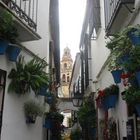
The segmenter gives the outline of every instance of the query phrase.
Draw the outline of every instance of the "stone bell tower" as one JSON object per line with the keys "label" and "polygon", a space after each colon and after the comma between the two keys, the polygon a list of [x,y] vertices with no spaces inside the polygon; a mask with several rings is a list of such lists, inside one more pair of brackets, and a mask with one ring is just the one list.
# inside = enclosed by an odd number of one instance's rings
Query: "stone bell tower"
{"label": "stone bell tower", "polygon": [[73,61],[71,57],[70,49],[67,47],[64,49],[64,51],[61,62],[61,84],[63,97],[69,97],[69,92],[68,87],[69,89],[69,83],[71,78],[73,63]]}

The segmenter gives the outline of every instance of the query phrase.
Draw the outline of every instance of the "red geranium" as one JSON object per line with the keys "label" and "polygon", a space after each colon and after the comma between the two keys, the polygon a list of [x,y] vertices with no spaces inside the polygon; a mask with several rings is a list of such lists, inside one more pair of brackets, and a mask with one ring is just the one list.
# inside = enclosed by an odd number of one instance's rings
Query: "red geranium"
{"label": "red geranium", "polygon": [[98,95],[96,99],[96,103],[97,107],[100,107],[102,102],[101,103],[101,99],[104,95],[105,97],[105,94],[103,90],[99,90],[98,93]]}
{"label": "red geranium", "polygon": [[121,76],[122,79],[125,79],[130,77],[130,74],[128,73],[122,73]]}

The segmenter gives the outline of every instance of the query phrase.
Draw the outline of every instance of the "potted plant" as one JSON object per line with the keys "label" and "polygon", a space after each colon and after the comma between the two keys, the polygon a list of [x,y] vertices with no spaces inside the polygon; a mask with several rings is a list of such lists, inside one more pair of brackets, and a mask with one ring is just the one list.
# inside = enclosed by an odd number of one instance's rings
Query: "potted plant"
{"label": "potted plant", "polygon": [[42,96],[46,96],[47,94],[48,85],[42,85],[39,90],[38,93],[38,95]]}
{"label": "potted plant", "polygon": [[11,83],[9,85],[9,91],[11,91],[15,92],[19,94],[24,94],[28,92],[32,89],[37,96],[39,90],[42,85],[48,85],[48,74],[42,70],[44,70],[45,67],[46,69],[47,63],[43,60],[39,60],[38,58],[34,58],[27,63],[25,63],[23,55],[22,57],[21,55],[16,63],[16,68],[13,68],[10,72],[8,76],[11,80]]}
{"label": "potted plant", "polygon": [[49,112],[48,112],[44,114],[45,116],[45,121],[43,125],[44,128],[51,129],[53,126],[52,118],[52,114]]}
{"label": "potted plant", "polygon": [[7,11],[3,9],[0,9],[0,54],[4,54],[6,50],[8,47],[9,42],[11,43],[15,43],[16,41],[16,39],[18,36],[17,30],[14,22],[13,21],[12,15]]}
{"label": "potted plant", "polygon": [[113,84],[113,85],[110,86],[105,88],[103,91],[104,91],[104,95],[102,99],[102,102],[105,109],[107,109],[115,107],[118,97],[119,93],[119,87],[118,86]]}
{"label": "potted plant", "polygon": [[138,88],[132,87],[132,86],[128,88],[125,92],[123,96],[123,99],[126,100],[127,103],[131,106],[135,108],[139,117],[140,117],[140,89]]}
{"label": "potted plant", "polygon": [[123,65],[123,66],[127,71],[128,72],[133,74],[134,73],[138,82],[138,83],[140,87],[140,47],[133,47],[130,52],[129,55],[130,59],[129,57],[129,61],[124,64]]}
{"label": "potted plant", "polygon": [[15,44],[9,44],[7,50],[6,48],[6,53],[9,60],[15,62],[17,61],[17,58],[20,53],[21,49]]}
{"label": "potted plant", "polygon": [[82,128],[85,132],[86,134],[90,134],[90,136],[95,137],[96,127],[96,122],[97,124],[96,119],[96,111],[95,109],[93,100],[89,99],[87,99],[84,103],[82,107],[80,107],[79,111],[77,113],[77,117],[80,124]]}
{"label": "potted plant", "polygon": [[18,56],[21,50],[16,44],[9,44],[7,50],[6,49],[7,56],[10,61],[16,62]]}
{"label": "potted plant", "polygon": [[129,26],[126,28],[127,32],[127,34],[129,38],[134,46],[139,46],[140,44],[140,25],[137,25],[133,26]]}
{"label": "potted plant", "polygon": [[37,116],[41,116],[43,113],[43,108],[40,104],[33,100],[28,100],[30,101],[26,101],[24,104],[24,110],[26,118],[26,123],[35,123],[36,118]]}
{"label": "potted plant", "polygon": [[112,39],[108,42],[107,43],[106,47],[111,50],[110,58],[108,64],[109,70],[110,70],[113,77],[114,81],[116,84],[121,82],[121,78],[120,77],[122,73],[125,68],[123,67],[123,63],[124,64],[129,61],[129,53],[132,48],[132,45],[130,40],[127,35],[127,31],[128,31],[125,27],[125,29],[121,31],[114,35]]}
{"label": "potted plant", "polygon": [[55,127],[60,127],[63,121],[64,117],[63,115],[57,112],[49,112],[45,113],[45,122],[43,126],[48,129],[57,128]]}

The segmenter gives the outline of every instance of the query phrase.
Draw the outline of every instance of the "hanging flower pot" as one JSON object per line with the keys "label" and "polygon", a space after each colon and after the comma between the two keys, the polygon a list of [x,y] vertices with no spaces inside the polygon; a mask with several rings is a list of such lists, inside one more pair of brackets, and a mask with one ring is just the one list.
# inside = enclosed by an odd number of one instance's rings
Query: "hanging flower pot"
{"label": "hanging flower pot", "polygon": [[8,45],[8,47],[6,51],[7,55],[9,60],[12,61],[16,62],[16,61],[21,49],[16,46],[17,45],[11,44],[13,45]]}
{"label": "hanging flower pot", "polygon": [[45,124],[44,122],[43,127],[48,129],[52,129],[53,124],[51,119],[45,119]]}
{"label": "hanging flower pot", "polygon": [[35,121],[37,117],[38,116],[42,116],[44,108],[43,109],[43,105],[42,107],[39,103],[32,99],[29,100],[24,103],[24,111],[26,119],[26,123],[35,123]]}
{"label": "hanging flower pot", "polygon": [[4,40],[0,39],[0,55],[4,54],[8,46],[8,42]]}
{"label": "hanging flower pot", "polygon": [[121,75],[123,71],[124,70],[112,70],[111,73],[113,77],[114,81],[116,84],[121,83]]}
{"label": "hanging flower pot", "polygon": [[118,97],[118,95],[107,95],[109,96],[105,96],[102,101],[103,106],[105,110],[108,110],[110,108],[114,108],[116,104]]}
{"label": "hanging flower pot", "polygon": [[133,45],[138,46],[136,45],[140,45],[140,30],[135,28],[133,28],[127,33],[129,34],[127,34]]}
{"label": "hanging flower pot", "polygon": [[43,87],[40,87],[38,94],[38,95],[42,96],[46,96],[47,94],[47,88],[49,87],[45,86],[41,86]]}
{"label": "hanging flower pot", "polygon": [[140,71],[139,71],[137,72],[136,73],[136,77],[138,84],[139,88],[140,86]]}
{"label": "hanging flower pot", "polygon": [[128,53],[125,54],[118,59],[118,63],[123,64],[126,62],[128,62],[130,57]]}
{"label": "hanging flower pot", "polygon": [[51,96],[47,96],[46,102],[49,104],[52,104],[53,100],[53,97]]}
{"label": "hanging flower pot", "polygon": [[35,123],[36,119],[36,116],[26,116],[26,122],[27,124],[31,123]]}
{"label": "hanging flower pot", "polygon": [[54,99],[53,94],[49,92],[48,93],[47,91],[45,100],[48,104],[52,104]]}
{"label": "hanging flower pot", "polygon": [[140,103],[138,104],[136,104],[135,107],[137,113],[140,118]]}

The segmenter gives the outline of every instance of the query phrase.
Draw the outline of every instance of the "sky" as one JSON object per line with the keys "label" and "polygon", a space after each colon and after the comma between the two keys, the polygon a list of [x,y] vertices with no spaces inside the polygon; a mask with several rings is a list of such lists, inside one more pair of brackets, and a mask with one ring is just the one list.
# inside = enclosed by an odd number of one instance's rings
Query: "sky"
{"label": "sky", "polygon": [[83,23],[83,21],[85,13],[86,0],[59,0],[59,11],[60,29],[60,49],[61,59],[62,57],[64,48],[67,46],[71,49],[71,53],[73,61],[74,61],[76,53],[79,52],[79,47],[81,31]]}

